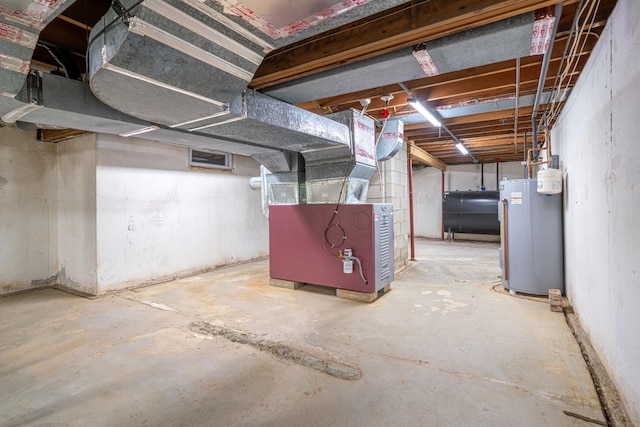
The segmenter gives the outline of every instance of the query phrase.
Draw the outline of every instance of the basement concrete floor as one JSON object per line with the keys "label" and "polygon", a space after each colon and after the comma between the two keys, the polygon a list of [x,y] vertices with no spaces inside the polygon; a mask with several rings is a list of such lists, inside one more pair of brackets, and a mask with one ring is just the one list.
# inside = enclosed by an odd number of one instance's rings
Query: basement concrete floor
{"label": "basement concrete floor", "polygon": [[[328,289],[307,287],[295,291],[268,286],[268,261],[257,262],[90,300],[49,288],[0,298],[0,425],[147,426],[515,426],[584,426],[593,425],[563,411],[604,421],[591,378],[562,313],[551,312],[545,303],[493,291],[499,271],[496,243],[417,240],[417,261],[396,276],[392,291],[371,305],[339,299]],[[363,374],[360,379],[341,379],[225,337],[192,332],[192,322],[205,322],[250,333],[255,338],[286,345],[355,369]]]}

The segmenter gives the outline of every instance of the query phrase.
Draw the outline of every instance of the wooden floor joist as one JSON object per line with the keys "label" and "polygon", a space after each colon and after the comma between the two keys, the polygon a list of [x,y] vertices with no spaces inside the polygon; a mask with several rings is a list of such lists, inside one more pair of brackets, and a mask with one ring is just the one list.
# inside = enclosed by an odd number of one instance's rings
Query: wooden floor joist
{"label": "wooden floor joist", "polygon": [[446,171],[447,165],[446,163],[427,152],[416,146],[412,144],[409,144],[409,154],[412,158],[430,166],[432,166],[443,171]]}

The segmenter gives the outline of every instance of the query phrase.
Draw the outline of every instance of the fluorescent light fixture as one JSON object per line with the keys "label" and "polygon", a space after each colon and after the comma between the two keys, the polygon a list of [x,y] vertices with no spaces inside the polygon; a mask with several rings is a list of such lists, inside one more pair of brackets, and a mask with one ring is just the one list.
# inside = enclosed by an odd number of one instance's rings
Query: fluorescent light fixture
{"label": "fluorescent light fixture", "polygon": [[157,126],[150,126],[128,132],[120,134],[119,135],[119,136],[124,137],[129,137],[138,135],[154,131],[159,129],[159,127]]}
{"label": "fluorescent light fixture", "polygon": [[409,105],[410,105],[416,110],[424,116],[429,122],[435,126],[440,127],[443,125],[417,100],[412,98],[407,101]]}
{"label": "fluorescent light fixture", "polygon": [[467,155],[468,153],[468,151],[464,145],[460,142],[455,145],[458,150],[464,155]]}

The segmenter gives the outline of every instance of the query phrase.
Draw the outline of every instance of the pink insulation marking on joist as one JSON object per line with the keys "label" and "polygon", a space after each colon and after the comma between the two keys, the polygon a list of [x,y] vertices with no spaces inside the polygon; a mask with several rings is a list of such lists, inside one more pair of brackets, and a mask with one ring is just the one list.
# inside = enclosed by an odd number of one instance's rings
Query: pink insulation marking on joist
{"label": "pink insulation marking on joist", "polygon": [[36,34],[28,32],[5,23],[0,23],[0,39],[8,41],[32,49],[34,49],[37,43],[38,37]]}
{"label": "pink insulation marking on joist", "polygon": [[286,26],[279,28],[270,23],[247,7],[238,1],[230,0],[217,0],[218,3],[222,5],[225,13],[237,16],[274,39],[286,37],[296,34],[323,21],[334,17],[354,8],[366,4],[372,0],[344,0],[315,14],[292,23]]}

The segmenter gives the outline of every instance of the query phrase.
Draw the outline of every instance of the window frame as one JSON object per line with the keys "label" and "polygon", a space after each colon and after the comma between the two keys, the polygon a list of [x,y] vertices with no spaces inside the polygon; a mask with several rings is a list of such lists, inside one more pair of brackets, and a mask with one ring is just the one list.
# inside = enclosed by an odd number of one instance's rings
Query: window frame
{"label": "window frame", "polygon": [[[199,149],[189,148],[189,166],[192,168],[200,168],[229,171],[233,169],[233,159],[232,154],[216,150]],[[200,153],[215,154],[224,156],[225,161],[224,164],[215,164],[211,163],[201,162],[194,160],[194,152]]]}

